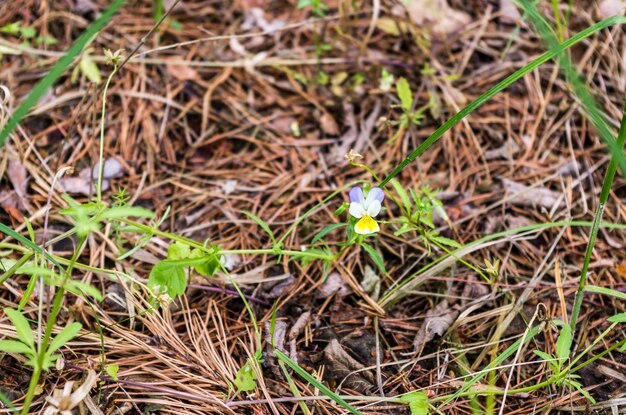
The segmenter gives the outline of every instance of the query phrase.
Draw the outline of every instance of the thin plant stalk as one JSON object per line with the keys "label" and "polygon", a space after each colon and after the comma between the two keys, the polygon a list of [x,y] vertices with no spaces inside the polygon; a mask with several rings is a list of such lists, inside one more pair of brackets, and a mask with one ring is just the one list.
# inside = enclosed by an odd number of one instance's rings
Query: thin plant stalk
{"label": "thin plant stalk", "polygon": [[55,295],[52,308],[46,325],[46,329],[43,337],[38,349],[38,353],[35,366],[31,377],[29,387],[24,402],[21,413],[23,415],[29,414],[29,409],[35,394],[42,371],[43,365],[47,350],[52,334],[53,327],[55,326],[63,301],[65,292],[65,285],[71,276],[71,273],[81,251],[86,239],[82,238],[79,242],[74,252],[70,263],[64,274],[63,279]]}
{"label": "thin plant stalk", "polygon": [[[595,241],[599,230],[605,207],[618,166],[617,158],[612,155],[603,183],[601,191],[598,205],[595,212],[589,239],[586,250],[577,291],[570,319],[570,324],[574,334],[577,322],[579,315],[587,279],[587,275],[589,266],[593,252]],[[626,140],[626,104],[625,104],[619,132],[616,143],[622,149]]]}
{"label": "thin plant stalk", "polygon": [[98,170],[97,191],[97,202],[100,203],[102,202],[102,186],[104,167],[104,136],[105,124],[106,106],[106,102],[107,92],[111,81],[114,75],[117,73],[118,65],[116,64],[108,77],[103,90],[102,107],[100,127],[99,160]]}

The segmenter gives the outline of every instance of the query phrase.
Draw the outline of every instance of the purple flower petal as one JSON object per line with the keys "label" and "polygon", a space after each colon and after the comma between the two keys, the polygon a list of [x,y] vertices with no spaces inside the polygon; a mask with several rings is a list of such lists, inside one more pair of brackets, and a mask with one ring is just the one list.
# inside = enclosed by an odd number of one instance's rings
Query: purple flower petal
{"label": "purple flower petal", "polygon": [[364,203],[364,195],[362,189],[359,187],[353,187],[349,192],[350,202],[352,202],[362,204]]}
{"label": "purple flower petal", "polygon": [[366,205],[368,206],[375,200],[380,201],[381,205],[384,200],[384,193],[382,189],[377,187],[373,187],[369,192],[366,199]]}

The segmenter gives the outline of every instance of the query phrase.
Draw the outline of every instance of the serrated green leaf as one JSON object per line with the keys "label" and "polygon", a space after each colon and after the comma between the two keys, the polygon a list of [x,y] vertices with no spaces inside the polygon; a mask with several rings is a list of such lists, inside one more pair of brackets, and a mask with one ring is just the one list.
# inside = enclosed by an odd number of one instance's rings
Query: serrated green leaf
{"label": "serrated green leaf", "polygon": [[372,259],[375,264],[383,274],[387,274],[383,259],[375,248],[365,243],[364,243],[360,246],[362,246]]}
{"label": "serrated green leaf", "polygon": [[396,82],[397,95],[400,100],[402,109],[406,112],[411,111],[413,100],[412,92],[408,82],[403,76]]}
{"label": "serrated green leaf", "polygon": [[79,63],[79,67],[82,74],[90,81],[97,84],[100,84],[102,80],[100,71],[97,65],[93,60],[89,54],[85,53],[82,57]]}
{"label": "serrated green leaf", "polygon": [[56,335],[50,344],[46,352],[47,355],[50,355],[59,349],[74,338],[81,329],[82,325],[78,322],[74,322],[67,326],[60,332]]}
{"label": "serrated green leaf", "polygon": [[260,218],[254,214],[248,211],[242,211],[242,213],[250,218],[255,222],[269,235],[271,239],[273,244],[277,243],[276,242],[275,237],[268,224],[265,222]]}
{"label": "serrated green leaf", "polygon": [[187,283],[183,265],[171,260],[162,260],[156,264],[150,272],[147,286],[154,293],[156,287],[159,286],[159,292],[163,292],[164,287],[169,296],[173,299],[185,292]]}
{"label": "serrated green leaf", "polygon": [[0,340],[0,352],[9,353],[13,353],[25,355],[34,356],[36,352],[31,348],[22,342],[13,340]]}
{"label": "serrated green leaf", "polygon": [[21,313],[16,310],[8,308],[4,308],[4,312],[13,324],[16,330],[17,335],[19,340],[31,348],[35,347],[34,346],[34,339],[32,331],[30,325],[28,321]]}
{"label": "serrated green leaf", "polygon": [[336,223],[338,224],[333,224],[329,225],[324,228],[312,239],[311,244],[314,244],[323,238],[329,233],[336,229],[340,228],[344,226],[347,226],[347,223]]}

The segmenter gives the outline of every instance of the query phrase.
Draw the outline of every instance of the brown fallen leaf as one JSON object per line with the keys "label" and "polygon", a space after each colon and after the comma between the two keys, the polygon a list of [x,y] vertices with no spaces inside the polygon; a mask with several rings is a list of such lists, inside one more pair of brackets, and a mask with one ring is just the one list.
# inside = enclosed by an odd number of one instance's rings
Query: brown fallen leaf
{"label": "brown fallen leaf", "polygon": [[419,355],[426,343],[431,341],[436,336],[442,336],[455,320],[459,313],[458,309],[454,309],[450,307],[447,300],[444,300],[435,307],[435,308],[428,311],[424,322],[420,328],[414,340],[414,349]]}
{"label": "brown fallen leaf", "polygon": [[599,3],[598,8],[598,13],[600,18],[603,19],[614,16],[619,15],[624,15],[624,0],[604,0]]}
{"label": "brown fallen leaf", "polygon": [[445,36],[463,29],[471,20],[470,16],[463,12],[450,7],[446,0],[411,0],[406,6],[409,15],[416,25],[430,27],[434,35]]}
{"label": "brown fallen leaf", "polygon": [[321,128],[325,134],[332,136],[339,136],[339,128],[335,120],[330,113],[324,112],[321,116],[319,120]]}
{"label": "brown fallen leaf", "polygon": [[[65,192],[69,193],[89,195],[91,192],[95,192],[99,167],[96,165],[92,168],[83,168],[76,177],[62,177],[58,182]],[[121,177],[124,173],[122,164],[116,158],[111,158],[104,161],[103,172],[102,190],[104,191],[109,188],[109,180],[115,178]]]}
{"label": "brown fallen leaf", "polygon": [[512,0],[500,0],[500,12],[501,14],[500,21],[504,23],[517,24],[521,19],[521,15],[517,7]]}
{"label": "brown fallen leaf", "polygon": [[563,199],[559,193],[543,187],[530,187],[520,183],[507,179],[502,178],[502,182],[504,189],[510,197],[508,201],[513,204],[520,206],[531,207],[542,207],[548,209],[552,209],[557,203],[560,207],[563,203]]}
{"label": "brown fallen leaf", "polygon": [[337,340],[333,338],[324,350],[324,358],[327,369],[325,376],[328,380],[332,380],[360,393],[367,394],[373,389],[375,383],[373,375],[370,370],[364,370],[365,366],[349,355]]}
{"label": "brown fallen leaf", "polygon": [[329,297],[335,293],[338,297],[346,297],[352,293],[348,284],[340,274],[336,272],[331,272],[328,276],[325,282],[320,286],[319,291],[318,298],[325,298]]}

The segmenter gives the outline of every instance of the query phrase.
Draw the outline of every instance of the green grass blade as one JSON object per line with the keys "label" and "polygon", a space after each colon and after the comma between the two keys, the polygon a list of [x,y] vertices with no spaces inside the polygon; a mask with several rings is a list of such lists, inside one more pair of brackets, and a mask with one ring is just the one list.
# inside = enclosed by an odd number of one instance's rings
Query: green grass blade
{"label": "green grass blade", "polygon": [[626,301],[626,293],[604,287],[596,286],[586,286],[584,290],[586,292],[605,295],[615,297],[622,300]]}
{"label": "green grass blade", "polygon": [[[431,146],[442,137],[445,133],[478,108],[498,93],[505,89],[530,72],[557,56],[564,51],[586,38],[609,26],[626,23],[626,17],[622,16],[613,16],[597,23],[578,33],[574,36],[559,44],[552,50],[546,52],[533,61],[526,65],[503,80],[490,89],[478,98],[469,104],[443,124],[419,146],[412,152],[397,166],[393,170],[380,184],[381,187],[385,186],[390,180],[398,175],[403,169],[426,151]],[[622,155],[619,159],[619,164],[623,171],[626,171],[626,160]]]}
{"label": "green grass blade", "polygon": [[91,24],[87,29],[75,42],[69,49],[65,55],[59,59],[45,77],[40,80],[33,88],[30,93],[22,103],[12,115],[8,122],[0,132],[0,147],[2,147],[12,131],[16,128],[18,124],[45,93],[67,69],[81,52],[91,39],[101,31],[107,23],[123,4],[125,0],[114,0],[111,4],[101,15],[98,19]]}
{"label": "green grass blade", "polygon": [[507,359],[515,353],[518,349],[532,340],[541,330],[541,326],[537,326],[530,329],[525,335],[510,346],[488,365],[471,379],[464,383],[463,387],[449,397],[439,405],[438,410],[440,410],[446,405],[456,399],[471,388],[476,383],[490,372],[502,364]]}
{"label": "green grass blade", "polygon": [[59,270],[63,271],[64,269],[53,257],[40,247],[31,241],[4,224],[0,223],[0,232],[1,232],[11,237],[20,242],[33,251],[43,256],[56,266]]}
{"label": "green grass blade", "polygon": [[[385,308],[392,304],[396,299],[398,291],[407,290],[415,277],[425,272],[447,258],[452,257],[461,257],[460,252],[468,248],[501,238],[532,231],[540,231],[552,228],[571,227],[592,227],[594,222],[586,221],[558,221],[556,222],[538,223],[512,229],[508,229],[503,231],[488,235],[466,244],[461,248],[455,250],[445,254],[420,269],[400,282],[392,288],[379,300],[378,304]],[[617,229],[626,230],[626,224],[617,224],[602,222],[599,227],[611,229]]]}
{"label": "green grass blade", "polygon": [[362,415],[359,411],[354,408],[338,395],[336,394],[294,362],[286,355],[278,349],[274,349],[276,356],[299,375],[317,388],[323,393],[331,399],[354,415]]}

